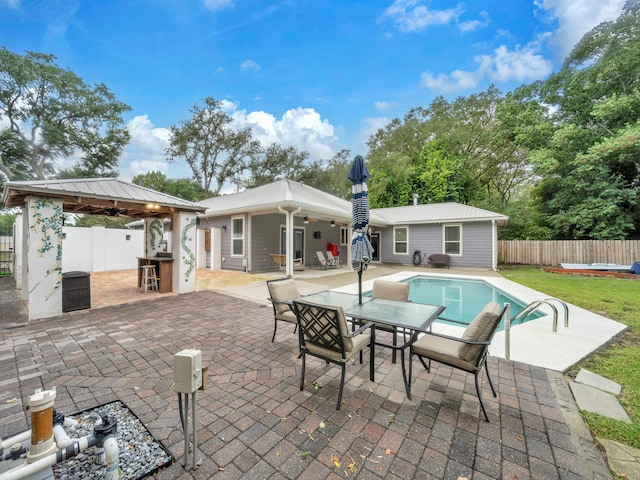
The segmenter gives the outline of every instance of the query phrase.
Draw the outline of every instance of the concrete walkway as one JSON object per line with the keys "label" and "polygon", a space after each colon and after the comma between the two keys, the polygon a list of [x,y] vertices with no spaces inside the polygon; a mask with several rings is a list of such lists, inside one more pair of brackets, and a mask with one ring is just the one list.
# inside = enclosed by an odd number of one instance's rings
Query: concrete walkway
{"label": "concrete walkway", "polygon": [[[274,343],[270,342],[273,325],[272,311],[260,297],[240,298],[264,287],[264,281],[247,283],[233,294],[207,290],[176,296],[150,296],[135,302],[68,313],[59,317],[27,323],[5,317],[15,311],[0,304],[0,436],[4,438],[29,428],[29,415],[24,409],[27,399],[38,388],[57,387],[56,410],[70,413],[121,399],[178,460],[154,477],[160,479],[246,478],[251,479],[336,479],[340,478],[385,479],[421,478],[426,479],[612,479],[601,451],[596,446],[579,413],[569,387],[560,373],[491,357],[488,362],[499,395],[493,398],[483,375],[483,393],[491,423],[483,422],[471,375],[435,364],[430,374],[419,367],[414,377],[412,401],[406,398],[399,364],[392,364],[387,349],[376,349],[376,382],[368,381],[368,362],[348,364],[342,410],[334,410],[340,369],[309,359],[305,389],[299,390],[300,361],[297,357],[297,338],[291,328],[280,327]],[[173,380],[173,355],[184,348],[200,348],[208,373],[209,389],[197,395],[199,451],[204,463],[197,471],[182,467],[183,441]],[[300,280],[302,290],[325,289],[336,280],[328,276],[312,281]]]}

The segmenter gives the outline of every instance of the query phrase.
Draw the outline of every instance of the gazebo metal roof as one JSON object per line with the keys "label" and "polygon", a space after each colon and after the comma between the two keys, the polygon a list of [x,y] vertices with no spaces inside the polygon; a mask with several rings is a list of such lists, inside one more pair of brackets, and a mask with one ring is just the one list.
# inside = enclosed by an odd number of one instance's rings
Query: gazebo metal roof
{"label": "gazebo metal roof", "polygon": [[179,211],[203,212],[207,209],[201,205],[114,178],[91,178],[85,179],[50,180],[16,181],[4,183],[3,201],[6,208],[20,207],[24,205],[25,198],[29,196],[41,196],[63,200],[63,211],[69,213],[92,215],[124,216],[134,219],[140,219],[148,217],[164,217]]}

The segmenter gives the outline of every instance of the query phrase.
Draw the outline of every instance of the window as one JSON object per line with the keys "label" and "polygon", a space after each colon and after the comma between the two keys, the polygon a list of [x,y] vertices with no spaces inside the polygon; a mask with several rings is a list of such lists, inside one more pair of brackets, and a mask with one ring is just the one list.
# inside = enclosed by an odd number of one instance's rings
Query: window
{"label": "window", "polygon": [[394,227],[394,254],[407,254],[409,250],[408,239],[408,227]]}
{"label": "window", "polygon": [[231,250],[231,256],[244,256],[244,217],[236,217],[231,219],[232,226],[231,243],[232,241]]}
{"label": "window", "polygon": [[344,246],[349,244],[351,243],[350,232],[350,228],[345,227],[341,227],[340,232],[340,244]]}
{"label": "window", "polygon": [[443,230],[444,240],[444,253],[451,255],[462,255],[462,237],[461,233],[462,227],[461,225],[445,225]]}

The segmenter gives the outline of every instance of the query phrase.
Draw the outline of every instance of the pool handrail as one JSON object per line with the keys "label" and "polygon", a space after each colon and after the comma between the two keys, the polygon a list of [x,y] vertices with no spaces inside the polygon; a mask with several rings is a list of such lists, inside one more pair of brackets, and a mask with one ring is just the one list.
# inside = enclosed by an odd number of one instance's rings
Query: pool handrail
{"label": "pool handrail", "polygon": [[512,318],[511,318],[509,323],[514,324],[518,322],[523,323],[524,319],[542,306],[546,305],[553,310],[553,324],[552,329],[553,333],[557,333],[558,314],[558,310],[552,302],[556,302],[560,303],[564,311],[564,327],[568,329],[569,321],[569,314],[568,307],[565,302],[555,298],[548,298],[543,300],[539,300],[532,302]]}

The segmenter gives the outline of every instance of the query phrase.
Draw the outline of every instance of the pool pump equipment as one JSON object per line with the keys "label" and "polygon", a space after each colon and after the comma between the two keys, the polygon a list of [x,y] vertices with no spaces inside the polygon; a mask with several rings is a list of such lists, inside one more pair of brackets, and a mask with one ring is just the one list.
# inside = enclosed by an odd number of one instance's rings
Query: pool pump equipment
{"label": "pool pump equipment", "polygon": [[[15,480],[29,478],[41,478],[45,470],[72,457],[89,448],[96,447],[102,452],[100,464],[106,464],[103,480],[120,480],[119,449],[115,435],[117,428],[117,419],[103,414],[95,424],[93,434],[76,439],[71,439],[62,427],[75,423],[73,419],[67,419],[53,409],[56,392],[55,387],[50,390],[37,389],[28,399],[28,406],[31,412],[31,430],[20,433],[10,438],[0,441],[0,480]],[[9,469],[2,468],[6,461]],[[28,448],[25,446],[30,437],[30,444]]]}
{"label": "pool pump equipment", "polygon": [[[184,461],[183,466],[186,468],[188,464],[189,442],[189,413],[188,398],[190,393],[192,397],[192,427],[193,431],[192,446],[192,469],[196,470],[202,463],[202,458],[196,460],[197,444],[196,405],[196,391],[200,389],[204,390],[207,381],[202,379],[207,377],[203,375],[202,358],[202,354],[200,350],[192,349],[185,349],[174,355],[174,389],[178,394],[180,418],[182,427],[184,434]],[[182,394],[185,394],[185,406],[183,415]]]}

